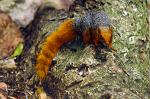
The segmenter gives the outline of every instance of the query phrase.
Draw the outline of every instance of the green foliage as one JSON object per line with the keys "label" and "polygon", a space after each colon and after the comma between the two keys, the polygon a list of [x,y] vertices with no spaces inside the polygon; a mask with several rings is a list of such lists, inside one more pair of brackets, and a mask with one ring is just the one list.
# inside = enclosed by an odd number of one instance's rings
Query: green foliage
{"label": "green foliage", "polygon": [[18,44],[18,45],[13,53],[10,57],[12,58],[18,56],[22,53],[23,49],[23,43],[22,43]]}

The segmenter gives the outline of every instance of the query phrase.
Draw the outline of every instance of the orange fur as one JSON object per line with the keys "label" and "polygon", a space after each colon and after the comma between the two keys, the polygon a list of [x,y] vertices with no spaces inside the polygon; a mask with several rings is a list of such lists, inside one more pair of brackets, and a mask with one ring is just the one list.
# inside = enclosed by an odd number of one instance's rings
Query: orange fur
{"label": "orange fur", "polygon": [[95,47],[97,47],[99,43],[99,40],[102,39],[103,39],[106,44],[107,44],[109,48],[112,48],[112,32],[113,34],[112,28],[107,26],[108,27],[99,27],[98,29],[94,29],[90,28],[85,31],[82,35],[83,36],[83,40],[84,44],[88,44],[93,43]]}
{"label": "orange fur", "polygon": [[36,60],[36,64],[35,66],[37,74],[40,79],[40,80],[44,80],[47,74],[49,69],[49,65],[51,64],[52,60],[55,56],[57,52],[58,52],[60,48],[63,44],[68,42],[74,39],[76,35],[76,34],[73,29],[73,19],[68,19],[68,20],[61,24],[59,28],[48,36],[43,44],[43,47],[42,45],[41,50],[38,55]]}
{"label": "orange fur", "polygon": [[101,27],[99,28],[100,32],[100,33],[104,41],[108,46],[108,47],[112,49],[112,34],[113,32],[112,27]]}
{"label": "orange fur", "polygon": [[[58,29],[49,35],[44,42],[41,48],[41,50],[38,55],[36,60],[36,64],[35,66],[37,74],[40,79],[40,80],[44,80],[47,74],[49,69],[49,65],[51,65],[52,61],[56,54],[59,50],[60,48],[63,44],[68,42],[74,39],[76,39],[75,38],[77,34],[74,29],[73,26],[74,20],[72,19],[68,19],[60,25]],[[84,44],[91,44],[91,43],[95,45],[95,47],[97,47],[100,39],[103,39],[104,43],[105,43],[109,46],[108,47],[112,49],[112,28],[108,26],[104,27],[100,27],[97,29],[95,29],[89,28],[84,31],[82,35]]]}

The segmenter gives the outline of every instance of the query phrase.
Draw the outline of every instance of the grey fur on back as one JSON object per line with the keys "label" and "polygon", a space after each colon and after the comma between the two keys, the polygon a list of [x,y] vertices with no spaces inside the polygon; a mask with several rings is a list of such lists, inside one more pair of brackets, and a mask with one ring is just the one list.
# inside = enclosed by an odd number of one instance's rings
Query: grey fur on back
{"label": "grey fur on back", "polygon": [[108,26],[110,26],[110,21],[107,15],[103,12],[96,12],[90,11],[92,12],[89,12],[84,16],[75,20],[74,27],[75,31],[80,34],[82,34],[86,29],[90,28],[95,29],[99,27]]}

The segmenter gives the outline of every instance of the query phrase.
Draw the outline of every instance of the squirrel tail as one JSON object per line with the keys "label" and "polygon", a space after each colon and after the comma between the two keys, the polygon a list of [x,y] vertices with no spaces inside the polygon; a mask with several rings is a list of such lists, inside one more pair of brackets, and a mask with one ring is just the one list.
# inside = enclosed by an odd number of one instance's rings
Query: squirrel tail
{"label": "squirrel tail", "polygon": [[74,20],[73,19],[69,19],[67,20],[60,25],[57,30],[51,33],[46,39],[42,45],[41,49],[38,55],[37,55],[35,68],[36,70],[36,72],[40,80],[44,80],[45,79],[49,69],[53,59],[63,44],[68,42],[72,40],[76,37],[76,33],[74,32],[73,25]]}

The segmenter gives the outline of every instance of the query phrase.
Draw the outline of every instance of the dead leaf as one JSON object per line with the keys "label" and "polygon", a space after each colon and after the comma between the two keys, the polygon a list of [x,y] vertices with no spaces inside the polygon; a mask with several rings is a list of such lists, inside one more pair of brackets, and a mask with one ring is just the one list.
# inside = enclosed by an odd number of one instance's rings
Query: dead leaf
{"label": "dead leaf", "polygon": [[1,11],[0,12],[0,59],[4,58],[10,55],[11,55],[11,54],[19,43],[24,41],[23,40],[23,39],[20,31],[16,24],[14,23],[8,15]]}
{"label": "dead leaf", "polygon": [[3,83],[5,82],[0,82],[0,89],[7,91],[7,84]]}
{"label": "dead leaf", "polygon": [[1,89],[0,95],[0,99],[17,99],[14,97],[8,96],[8,88],[6,83],[2,82],[0,82],[0,91]]}
{"label": "dead leaf", "polygon": [[7,89],[8,91],[7,86],[4,82],[0,82],[0,91],[1,89],[0,95],[0,99],[7,99],[7,91],[8,93]]}

